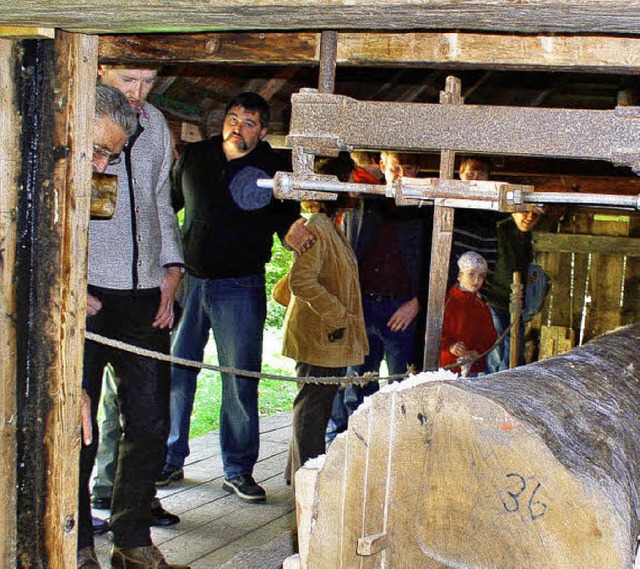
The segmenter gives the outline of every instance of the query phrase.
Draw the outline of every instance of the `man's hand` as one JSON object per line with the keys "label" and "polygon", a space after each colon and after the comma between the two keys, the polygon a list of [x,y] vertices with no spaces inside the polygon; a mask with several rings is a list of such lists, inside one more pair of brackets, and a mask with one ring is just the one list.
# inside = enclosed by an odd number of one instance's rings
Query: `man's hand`
{"label": "man's hand", "polygon": [[91,400],[86,390],[83,389],[81,397],[81,425],[83,442],[86,447],[92,443],[92,432],[91,409]]}
{"label": "man's hand", "polygon": [[165,275],[160,285],[161,297],[159,309],[155,316],[152,326],[159,328],[172,328],[174,320],[174,300],[176,291],[182,277],[181,271],[179,267],[168,267]]}
{"label": "man's hand", "polygon": [[285,244],[297,253],[301,255],[308,250],[315,244],[316,238],[306,227],[304,218],[300,218],[291,225],[285,237]]}
{"label": "man's hand", "polygon": [[101,302],[95,297],[88,293],[87,294],[87,307],[86,311],[88,316],[92,316],[96,314],[102,307]]}
{"label": "man's hand", "polygon": [[412,323],[419,312],[420,306],[417,297],[414,297],[402,304],[395,312],[387,323],[387,325],[392,332],[405,331]]}

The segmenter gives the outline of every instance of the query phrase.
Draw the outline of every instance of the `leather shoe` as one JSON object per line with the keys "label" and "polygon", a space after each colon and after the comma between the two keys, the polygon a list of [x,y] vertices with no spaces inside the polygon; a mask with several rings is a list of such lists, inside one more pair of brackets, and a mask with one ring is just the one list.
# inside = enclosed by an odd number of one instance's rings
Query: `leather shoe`
{"label": "leather shoe", "polygon": [[92,527],[94,535],[101,535],[107,532],[108,528],[108,520],[103,519],[95,517],[92,517]]}
{"label": "leather shoe", "polygon": [[171,513],[164,509],[159,501],[154,500],[151,507],[151,526],[160,527],[167,527],[180,523],[180,517]]}
{"label": "leather shoe", "polygon": [[111,506],[111,497],[95,497],[95,495],[92,499],[92,507],[96,509],[105,510],[110,510]]}
{"label": "leather shoe", "polygon": [[141,547],[123,548],[114,545],[111,550],[111,556],[110,560],[112,569],[191,569],[188,565],[169,564],[160,551],[155,545]]}

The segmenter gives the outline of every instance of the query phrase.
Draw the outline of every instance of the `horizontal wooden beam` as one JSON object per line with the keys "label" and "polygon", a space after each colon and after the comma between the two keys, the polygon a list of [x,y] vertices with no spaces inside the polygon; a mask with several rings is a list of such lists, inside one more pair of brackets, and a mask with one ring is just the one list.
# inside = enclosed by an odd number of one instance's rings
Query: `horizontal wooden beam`
{"label": "horizontal wooden beam", "polygon": [[99,60],[103,63],[133,63],[150,62],[159,64],[180,63],[219,64],[223,63],[260,65],[313,64],[318,62],[319,33],[249,33],[210,33],[101,36],[99,47]]}
{"label": "horizontal wooden beam", "polygon": [[[607,73],[631,73],[640,70],[640,37],[528,35],[485,34],[456,32],[446,33],[339,33],[337,59],[339,65],[473,67],[492,69],[559,70],[585,71]],[[319,58],[319,33],[251,33],[225,33],[169,34],[103,36],[100,41],[99,59],[105,63],[172,63],[282,65],[316,65]]]}
{"label": "horizontal wooden beam", "polygon": [[371,0],[352,0],[346,3],[330,0],[211,0],[202,3],[191,0],[114,0],[107,3],[101,0],[73,0],[62,2],[47,0],[2,0],[0,5],[1,23],[11,25],[61,28],[70,31],[89,33],[142,33],[262,30],[396,30],[404,32],[414,30],[449,30],[530,33],[578,33],[639,35],[640,31],[640,2],[625,0],[518,0]]}
{"label": "horizontal wooden beam", "polygon": [[632,256],[636,257],[640,256],[640,238],[598,235],[571,234],[535,232],[533,236],[533,247],[535,252],[574,253],[595,253]]}
{"label": "horizontal wooden beam", "polygon": [[27,39],[53,39],[55,36],[55,30],[52,28],[32,27],[14,26],[4,26],[0,25],[0,37],[8,38]]}

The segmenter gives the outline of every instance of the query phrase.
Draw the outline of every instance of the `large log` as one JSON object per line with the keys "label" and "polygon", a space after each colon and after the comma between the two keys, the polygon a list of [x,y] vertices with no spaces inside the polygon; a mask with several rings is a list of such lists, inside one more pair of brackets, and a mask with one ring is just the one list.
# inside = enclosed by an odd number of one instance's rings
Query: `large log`
{"label": "large log", "polygon": [[309,545],[300,555],[308,567],[528,568],[631,568],[640,529],[638,490],[640,475],[640,446],[638,439],[640,384],[640,324],[596,338],[582,348],[527,366],[475,380],[429,381],[382,390],[352,416],[347,434],[336,439],[318,472],[314,483],[308,479],[313,466],[300,469],[305,481],[298,489],[313,494],[297,497],[302,505],[300,526],[312,529],[299,543]]}

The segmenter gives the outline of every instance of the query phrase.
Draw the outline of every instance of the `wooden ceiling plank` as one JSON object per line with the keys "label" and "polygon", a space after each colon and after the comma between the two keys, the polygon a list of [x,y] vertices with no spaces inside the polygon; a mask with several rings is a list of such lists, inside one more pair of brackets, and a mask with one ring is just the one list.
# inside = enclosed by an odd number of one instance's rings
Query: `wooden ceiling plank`
{"label": "wooden ceiling plank", "polygon": [[640,38],[595,36],[515,35],[452,32],[448,33],[365,34],[351,33],[340,33],[338,43],[338,63],[384,65],[395,63],[405,66],[420,65],[474,66],[484,68],[500,69],[517,68],[531,70],[553,69],[558,70],[614,72],[619,73],[630,72],[640,66],[640,52],[636,51],[640,46]]}
{"label": "wooden ceiling plank", "polygon": [[151,62],[161,64],[165,63],[232,64],[296,64],[300,65],[317,63],[318,33],[252,33],[241,33],[152,34],[144,35],[104,36],[100,40],[99,58],[102,63],[130,63]]}
{"label": "wooden ceiling plank", "polygon": [[[392,66],[415,67],[421,66],[470,67],[493,69],[550,70],[558,71],[616,73],[636,73],[640,68],[640,37],[520,35],[469,33],[340,33],[338,37],[338,65]],[[171,63],[279,65],[316,65],[318,60],[319,33],[199,33],[166,35],[159,34],[124,36],[102,36],[100,43],[100,61],[104,63]]]}
{"label": "wooden ceiling plank", "polygon": [[263,84],[257,91],[265,100],[270,101],[277,93],[281,91],[284,86],[288,84],[289,80],[296,74],[297,70],[293,67],[283,68],[277,72],[275,76]]}
{"label": "wooden ceiling plank", "polygon": [[640,29],[640,2],[625,0],[594,1],[590,0],[470,0],[352,0],[348,2],[328,0],[211,0],[202,3],[191,0],[114,0],[108,3],[100,0],[70,0],[62,3],[49,0],[23,0],[19,2],[3,0],[0,11],[3,24],[58,28],[82,33],[130,33],[193,32],[231,30],[402,30],[472,30],[525,33],[572,33],[637,34]]}

